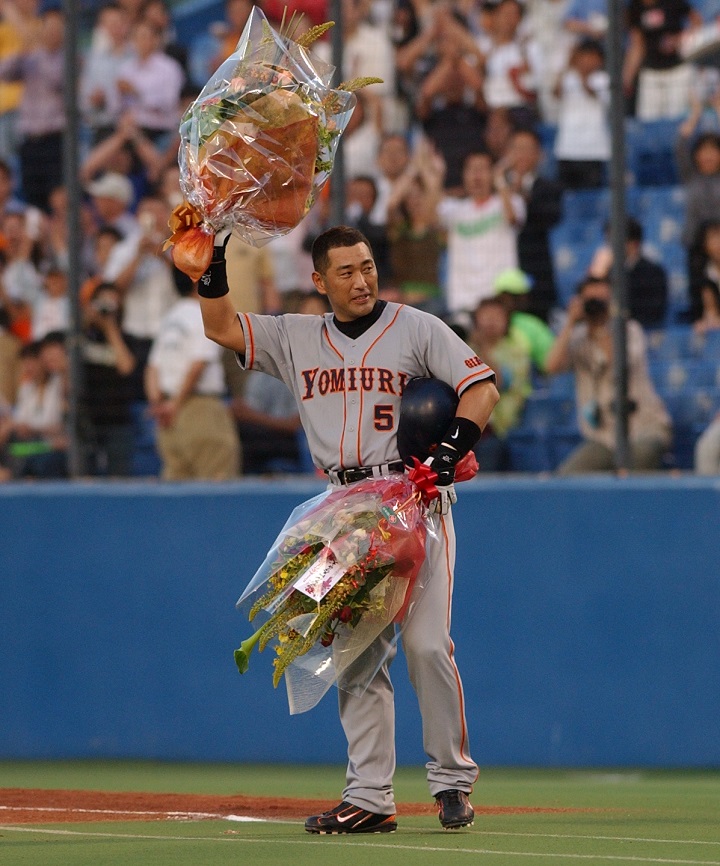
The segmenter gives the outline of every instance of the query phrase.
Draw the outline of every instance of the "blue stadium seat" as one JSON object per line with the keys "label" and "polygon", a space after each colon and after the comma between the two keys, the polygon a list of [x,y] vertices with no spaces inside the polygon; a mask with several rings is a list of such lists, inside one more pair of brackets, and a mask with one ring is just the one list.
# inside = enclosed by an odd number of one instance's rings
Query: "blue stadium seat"
{"label": "blue stadium seat", "polygon": [[577,427],[570,426],[554,431],[549,437],[549,453],[551,469],[555,470],[583,440],[582,435]]}
{"label": "blue stadium seat", "polygon": [[689,388],[681,392],[660,393],[673,420],[673,442],[670,457],[669,467],[684,470],[693,470],[695,445],[699,437],[720,409],[720,388],[716,387]]}
{"label": "blue stadium seat", "polygon": [[654,383],[659,392],[667,395],[678,394],[693,388],[714,387],[718,384],[718,365],[714,362],[696,358],[692,359],[679,358],[674,360],[657,360],[649,362],[649,372]]}
{"label": "blue stadium seat", "polygon": [[552,431],[556,429],[565,427],[573,423],[575,418],[575,407],[574,394],[570,396],[551,395],[547,392],[535,392],[529,396],[525,404],[521,425],[522,428],[540,431]]}
{"label": "blue stadium seat", "polygon": [[693,355],[693,332],[691,327],[687,325],[676,325],[647,332],[648,357],[651,362],[658,361],[670,361],[689,358]]}
{"label": "blue stadium seat", "polygon": [[602,226],[609,219],[610,207],[610,192],[608,188],[600,189],[574,190],[566,190],[563,196],[563,220],[573,223],[599,221]]}
{"label": "blue stadium seat", "polygon": [[548,435],[544,432],[520,428],[520,429],[511,430],[508,434],[506,441],[509,453],[510,470],[514,472],[547,472],[552,470],[548,442]]}
{"label": "blue stadium seat", "polygon": [[564,307],[575,293],[578,283],[586,273],[596,249],[603,243],[602,227],[599,222],[592,223],[591,230],[587,225],[583,226],[590,236],[583,238],[578,236],[577,227],[563,221],[551,231],[550,238],[556,284],[560,303]]}
{"label": "blue stadium seat", "polygon": [[688,388],[686,391],[662,393],[662,397],[673,421],[675,431],[690,431],[697,434],[705,428],[715,415],[720,404],[720,389],[713,387]]}
{"label": "blue stadium seat", "polygon": [[671,184],[637,189],[637,210],[641,215],[641,219],[644,223],[657,214],[664,215],[681,222],[685,220],[686,204],[686,196],[685,187],[681,184]]}
{"label": "blue stadium seat", "polygon": [[694,335],[692,344],[694,353],[699,357],[710,361],[714,361],[720,363],[720,330],[715,330],[707,332],[703,335]]}
{"label": "blue stadium seat", "polygon": [[679,121],[671,120],[641,121],[629,118],[626,123],[627,158],[631,175],[634,183],[641,187],[652,186],[664,186],[678,183],[680,179],[674,154],[674,147]]}
{"label": "blue stadium seat", "polygon": [[564,372],[547,377],[547,387],[550,395],[567,399],[574,399],[575,395],[575,377],[573,372]]}

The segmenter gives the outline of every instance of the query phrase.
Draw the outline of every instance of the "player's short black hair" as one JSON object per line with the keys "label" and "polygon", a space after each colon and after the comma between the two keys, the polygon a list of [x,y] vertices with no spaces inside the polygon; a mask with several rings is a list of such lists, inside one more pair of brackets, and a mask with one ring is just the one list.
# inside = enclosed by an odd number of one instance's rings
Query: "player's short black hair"
{"label": "player's short black hair", "polygon": [[326,273],[329,263],[329,251],[334,248],[355,246],[360,243],[364,243],[372,253],[372,248],[370,243],[363,233],[354,227],[341,225],[330,228],[315,238],[311,250],[314,270],[321,274]]}

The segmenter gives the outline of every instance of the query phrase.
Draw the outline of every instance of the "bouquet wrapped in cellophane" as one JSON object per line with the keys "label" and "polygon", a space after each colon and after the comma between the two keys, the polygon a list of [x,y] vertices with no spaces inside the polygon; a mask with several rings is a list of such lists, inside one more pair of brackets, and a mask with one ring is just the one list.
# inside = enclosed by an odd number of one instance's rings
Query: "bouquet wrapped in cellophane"
{"label": "bouquet wrapped in cellophane", "polygon": [[295,228],[308,212],[331,173],[339,138],[350,120],[356,99],[352,91],[380,79],[360,79],[330,87],[334,68],[311,55],[307,49],[332,23],[316,27],[294,40],[287,32],[273,30],[261,10],[254,6],[234,53],[220,66],[181,120],[179,153],[180,183],[186,201],[175,209],[169,223],[173,234],[166,245],[173,245],[173,259],[177,267],[197,281],[211,261],[214,233],[229,227],[244,240],[256,246]]}
{"label": "bouquet wrapped in cellophane", "polygon": [[425,558],[426,535],[433,530],[417,487],[404,475],[365,480],[347,487],[333,488],[300,505],[293,512],[261,566],[239,599],[238,607],[248,607],[250,620],[260,617],[264,624],[234,652],[239,672],[246,672],[253,648],[274,644],[274,686],[285,676],[291,715],[313,708],[332,684],[362,694],[384,659],[366,651],[387,627],[404,619],[414,587],[421,591],[417,578]]}

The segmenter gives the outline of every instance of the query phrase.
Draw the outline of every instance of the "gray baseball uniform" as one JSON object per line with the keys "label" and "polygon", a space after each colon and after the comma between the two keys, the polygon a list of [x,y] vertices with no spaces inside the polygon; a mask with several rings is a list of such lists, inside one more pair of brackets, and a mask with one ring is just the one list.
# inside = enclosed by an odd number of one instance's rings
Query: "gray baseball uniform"
{"label": "gray baseball uniform", "polygon": [[[452,384],[459,395],[471,385],[494,376],[492,370],[478,358],[467,345],[436,317],[403,305],[388,303],[377,321],[357,339],[346,336],[335,326],[331,312],[322,317],[299,315],[267,316],[239,313],[248,349],[240,364],[249,369],[258,369],[284,380],[295,396],[314,462],[324,470],[336,470],[383,464],[399,460],[396,437],[402,391],[406,380],[418,376],[431,376]],[[424,748],[430,759],[427,765],[431,795],[453,787],[470,793],[478,771],[469,754],[461,679],[454,661],[450,627],[455,544],[452,515],[435,516],[437,532],[428,536],[427,555],[419,581],[426,584],[401,634],[411,680],[418,697],[422,717]],[[389,814],[395,811],[392,782],[395,765],[394,701],[388,668],[394,654],[388,633],[379,639],[388,641],[388,659],[361,698],[340,690],[340,715],[349,746],[347,785],[342,799],[376,813]]]}

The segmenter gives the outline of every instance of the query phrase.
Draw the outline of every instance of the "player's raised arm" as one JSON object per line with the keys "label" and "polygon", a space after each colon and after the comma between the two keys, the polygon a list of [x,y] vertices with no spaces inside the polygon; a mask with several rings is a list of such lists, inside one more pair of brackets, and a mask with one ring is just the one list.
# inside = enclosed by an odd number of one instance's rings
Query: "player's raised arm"
{"label": "player's raised arm", "polygon": [[234,351],[244,354],[246,350],[245,336],[236,311],[230,299],[226,270],[225,249],[229,235],[223,233],[216,236],[211,264],[198,282],[198,290],[205,334],[208,338],[221,345]]}

